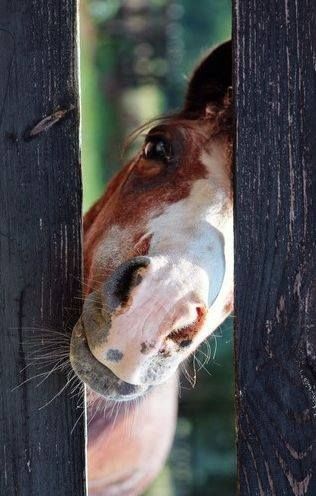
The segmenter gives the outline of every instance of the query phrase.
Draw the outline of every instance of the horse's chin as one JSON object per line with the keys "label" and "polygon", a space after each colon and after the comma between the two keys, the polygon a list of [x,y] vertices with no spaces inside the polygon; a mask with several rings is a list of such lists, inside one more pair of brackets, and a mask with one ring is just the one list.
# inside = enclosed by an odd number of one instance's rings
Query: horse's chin
{"label": "horse's chin", "polygon": [[80,379],[96,393],[111,401],[126,402],[139,398],[145,395],[152,386],[136,385],[130,384],[119,379],[113,372],[94,357],[89,348],[84,328],[81,317],[73,329],[70,348],[70,360],[73,370]]}

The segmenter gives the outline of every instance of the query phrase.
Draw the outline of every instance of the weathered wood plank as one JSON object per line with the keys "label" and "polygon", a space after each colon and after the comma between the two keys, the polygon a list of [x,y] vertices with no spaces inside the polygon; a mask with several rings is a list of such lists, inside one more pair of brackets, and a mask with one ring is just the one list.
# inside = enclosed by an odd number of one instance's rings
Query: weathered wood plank
{"label": "weathered wood plank", "polygon": [[312,171],[316,164],[316,91],[315,80],[316,40],[316,3],[311,0],[234,0],[234,24],[236,128],[235,225],[236,327],[235,332],[237,380],[236,386],[239,482],[241,495],[311,496],[316,494],[316,388],[316,345],[313,288],[315,281],[315,233],[312,218],[316,196],[312,186]]}
{"label": "weathered wood plank", "polygon": [[[74,307],[74,297],[80,295],[81,265],[81,186],[79,152],[79,130],[77,52],[77,23],[76,0],[2,0],[0,4],[0,153],[1,157],[0,180],[1,207],[0,212],[0,340],[0,389],[0,494],[8,496],[64,496],[85,494],[84,469],[84,421],[80,421],[71,435],[71,430],[83,409],[77,409],[78,398],[70,399],[70,389],[66,390],[46,407],[40,409],[62,389],[66,381],[66,372],[53,373],[39,387],[35,386],[43,377],[27,382],[18,389],[11,391],[17,384],[29,380],[32,375],[51,369],[53,362],[40,369],[27,366],[31,340],[39,346],[39,354],[65,351],[65,343],[57,339],[61,335],[47,333],[44,329],[63,332],[71,327],[71,312],[68,307]],[[78,316],[78,309],[74,311],[73,320]]]}

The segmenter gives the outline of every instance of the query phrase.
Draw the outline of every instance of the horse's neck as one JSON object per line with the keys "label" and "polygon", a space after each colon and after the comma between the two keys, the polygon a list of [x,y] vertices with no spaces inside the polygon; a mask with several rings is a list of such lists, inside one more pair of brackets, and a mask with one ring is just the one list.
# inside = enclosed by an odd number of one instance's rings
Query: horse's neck
{"label": "horse's neck", "polygon": [[[93,406],[89,407],[88,416],[89,420],[88,429],[88,456],[89,492],[91,496],[103,494],[111,488],[116,490],[115,494],[141,494],[145,487],[157,474],[161,468],[169,451],[174,434],[176,423],[178,390],[177,385],[178,377],[176,373],[167,383],[155,387],[140,400],[135,401],[135,403],[117,404],[104,400],[96,400]],[[124,484],[126,480],[132,480],[133,487],[128,492],[124,492]]]}

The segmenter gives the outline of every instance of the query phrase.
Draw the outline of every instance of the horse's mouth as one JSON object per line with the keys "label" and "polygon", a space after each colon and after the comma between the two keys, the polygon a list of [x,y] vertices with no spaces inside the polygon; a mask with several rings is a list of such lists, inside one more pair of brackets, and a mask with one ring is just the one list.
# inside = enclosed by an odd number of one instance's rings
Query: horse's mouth
{"label": "horse's mouth", "polygon": [[[166,316],[163,308],[159,315],[159,324],[155,318],[155,313],[152,308],[143,309],[141,303],[137,309],[121,305],[114,311],[109,309],[107,303],[103,301],[101,291],[96,290],[88,295],[85,299],[81,316],[74,328],[72,334],[70,350],[70,359],[73,369],[79,378],[97,393],[108,399],[119,401],[128,401],[144,395],[150,388],[166,382],[176,370],[180,362],[188,356],[192,348],[191,328],[195,328],[200,322],[199,316],[195,302],[189,307],[190,312],[185,313],[187,309],[178,304],[178,314],[181,309],[187,323],[192,320],[192,313],[197,319],[191,326],[187,325],[172,332],[168,332],[170,320],[174,318],[175,310],[169,307]],[[145,324],[148,328],[144,333]]]}
{"label": "horse's mouth", "polygon": [[138,385],[133,385],[119,379],[113,372],[94,357],[89,348],[84,328],[81,317],[73,329],[70,348],[70,359],[72,367],[77,376],[94,391],[109,400],[116,401],[130,401],[144,395],[150,388],[150,386]]}

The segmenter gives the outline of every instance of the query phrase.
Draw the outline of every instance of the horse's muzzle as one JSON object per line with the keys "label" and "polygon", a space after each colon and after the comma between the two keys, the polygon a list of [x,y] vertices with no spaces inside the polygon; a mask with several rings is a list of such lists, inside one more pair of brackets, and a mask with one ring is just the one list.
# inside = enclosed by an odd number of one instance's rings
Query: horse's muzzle
{"label": "horse's muzzle", "polygon": [[91,352],[89,348],[86,335],[81,317],[73,329],[70,348],[70,359],[72,367],[77,376],[93,390],[97,393],[110,400],[115,401],[129,401],[144,395],[150,389],[145,386],[138,386],[130,384],[121,380],[109,369],[97,360]]}

